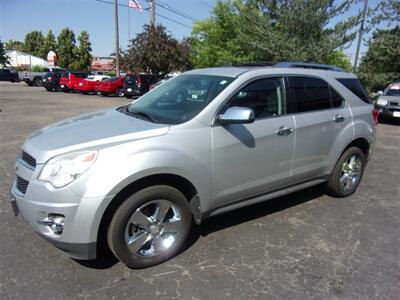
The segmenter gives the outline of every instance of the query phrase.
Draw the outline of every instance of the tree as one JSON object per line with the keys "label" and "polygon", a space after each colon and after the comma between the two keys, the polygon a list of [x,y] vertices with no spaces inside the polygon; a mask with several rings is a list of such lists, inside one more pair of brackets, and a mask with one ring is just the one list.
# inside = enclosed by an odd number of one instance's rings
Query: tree
{"label": "tree", "polygon": [[75,61],[73,65],[72,69],[77,70],[88,70],[91,64],[92,59],[91,50],[92,52],[91,44],[89,39],[89,35],[86,31],[82,31],[78,37],[79,44],[79,48],[75,48]]}
{"label": "tree", "polygon": [[58,37],[58,43],[57,48],[59,61],[58,62],[59,66],[64,67],[64,68],[73,70],[74,68],[76,49],[76,45],[75,35],[74,33],[71,29],[67,28],[63,28]]}
{"label": "tree", "polygon": [[194,60],[197,66],[217,66],[227,62],[266,61],[299,61],[323,63],[328,63],[339,49],[342,49],[349,45],[356,35],[354,28],[360,20],[360,14],[335,23],[337,17],[347,12],[356,0],[346,0],[336,5],[333,0],[249,0],[245,1],[235,0],[218,0],[214,10],[214,15],[210,19],[197,23],[193,29],[194,45]]}
{"label": "tree", "polygon": [[17,50],[18,51],[23,51],[24,46],[23,42],[13,40],[9,40],[4,43],[4,49],[7,51]]}
{"label": "tree", "polygon": [[337,66],[348,72],[352,72],[352,65],[350,59],[350,57],[346,55],[343,51],[336,51],[331,55],[329,56],[325,62],[326,63],[328,64]]}
{"label": "tree", "polygon": [[5,66],[8,61],[7,56],[6,57],[4,46],[1,40],[0,41],[0,65]]}
{"label": "tree", "polygon": [[44,58],[41,50],[43,46],[44,42],[44,38],[42,32],[40,31],[31,31],[25,35],[24,43],[23,48],[23,52],[25,52],[33,55],[36,56]]}
{"label": "tree", "polygon": [[156,73],[168,73],[172,71],[182,71],[190,68],[190,62],[188,46],[188,40],[184,40],[181,44],[169,34],[166,32],[166,28],[161,25],[154,26],[144,25],[143,32],[137,35],[135,39],[133,39],[128,50],[123,53],[121,60],[122,68],[127,71],[140,71]]}
{"label": "tree", "polygon": [[46,59],[49,51],[57,51],[57,43],[54,35],[52,31],[53,30],[49,30],[44,40],[44,42],[41,48],[40,47],[41,57],[45,59]]}
{"label": "tree", "polygon": [[251,61],[255,59],[253,48],[248,44],[244,44],[241,38],[241,30],[243,18],[236,9],[232,1],[218,1],[215,6],[212,17],[203,21],[196,22],[193,28],[192,35],[192,43],[193,47],[192,56],[194,63],[197,67],[202,67],[219,66],[230,63],[241,63]]}
{"label": "tree", "polygon": [[383,88],[393,81],[400,79],[400,45],[399,41],[400,37],[400,26],[397,26],[392,29],[384,29],[386,30],[379,29],[374,32],[372,38],[368,43],[368,50],[363,58],[358,70],[358,74],[361,80],[367,87],[370,91],[375,91]]}

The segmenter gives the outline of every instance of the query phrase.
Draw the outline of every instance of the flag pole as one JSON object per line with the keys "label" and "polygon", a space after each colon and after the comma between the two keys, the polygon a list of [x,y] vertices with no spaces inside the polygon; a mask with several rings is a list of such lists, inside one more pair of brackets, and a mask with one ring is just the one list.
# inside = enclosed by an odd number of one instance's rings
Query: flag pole
{"label": "flag pole", "polygon": [[131,25],[130,20],[130,13],[129,0],[128,2],[128,47],[129,47],[131,40],[131,36],[130,29]]}

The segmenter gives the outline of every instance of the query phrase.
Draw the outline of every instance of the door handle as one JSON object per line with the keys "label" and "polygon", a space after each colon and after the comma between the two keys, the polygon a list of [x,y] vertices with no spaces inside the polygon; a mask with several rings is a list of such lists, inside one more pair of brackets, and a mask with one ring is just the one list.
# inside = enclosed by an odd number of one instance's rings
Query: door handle
{"label": "door handle", "polygon": [[338,114],[337,114],[334,119],[335,122],[340,123],[338,122],[343,122],[345,119],[342,115]]}
{"label": "door handle", "polygon": [[278,134],[276,135],[282,136],[286,136],[291,134],[294,130],[293,128],[288,128],[284,126],[281,126],[276,133]]}

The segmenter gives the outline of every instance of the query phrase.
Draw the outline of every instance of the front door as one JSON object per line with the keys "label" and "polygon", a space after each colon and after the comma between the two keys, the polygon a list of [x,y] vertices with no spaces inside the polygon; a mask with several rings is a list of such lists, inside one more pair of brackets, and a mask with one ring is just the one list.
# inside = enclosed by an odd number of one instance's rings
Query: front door
{"label": "front door", "polygon": [[254,111],[256,119],[253,124],[241,124],[219,125],[212,128],[213,166],[213,197],[216,206],[221,206],[271,191],[286,185],[290,180],[291,165],[294,146],[294,117],[285,115],[286,107],[284,82],[283,78],[263,78],[249,83],[243,88],[223,107],[219,113],[223,113],[227,108],[235,106],[252,108]]}

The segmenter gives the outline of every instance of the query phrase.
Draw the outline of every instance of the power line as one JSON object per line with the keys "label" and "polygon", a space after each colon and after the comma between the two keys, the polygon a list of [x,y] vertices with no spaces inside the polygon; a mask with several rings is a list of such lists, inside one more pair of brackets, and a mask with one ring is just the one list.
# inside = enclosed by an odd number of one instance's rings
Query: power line
{"label": "power line", "polygon": [[[188,28],[192,28],[192,26],[182,23],[170,18],[158,13],[154,13],[158,16],[165,19],[180,25]],[[114,5],[114,2],[112,2],[104,0],[95,0],[95,1],[103,3],[108,4]],[[129,8],[129,6],[125,4],[120,4],[119,2],[118,6],[127,7]],[[148,13],[149,13],[148,8],[147,8],[143,10],[147,12]]]}
{"label": "power line", "polygon": [[204,1],[203,0],[199,0],[197,1],[208,7],[212,9],[213,9],[213,7]]}
{"label": "power line", "polygon": [[186,13],[179,10],[166,3],[161,2],[159,1],[155,1],[157,5],[158,5],[163,8],[180,16],[195,22],[199,20],[195,18]]}

